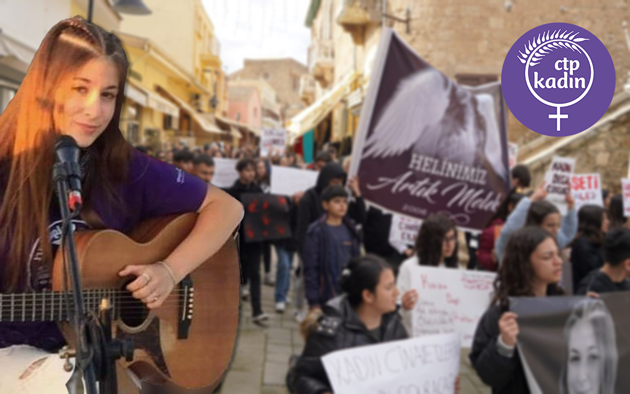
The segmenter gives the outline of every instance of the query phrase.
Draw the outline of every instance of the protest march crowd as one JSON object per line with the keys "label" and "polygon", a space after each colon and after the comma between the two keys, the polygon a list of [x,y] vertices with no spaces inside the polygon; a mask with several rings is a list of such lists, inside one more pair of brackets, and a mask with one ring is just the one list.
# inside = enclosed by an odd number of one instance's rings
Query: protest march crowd
{"label": "protest march crowd", "polygon": [[[511,171],[511,189],[480,234],[459,231],[454,221],[442,213],[431,213],[420,225],[414,238],[402,243],[391,242],[391,225],[401,225],[391,215],[363,200],[358,178],[348,178],[351,157],[339,158],[335,147],[326,145],[309,166],[305,165],[302,157],[287,150],[282,154],[260,157],[258,149],[250,146],[238,150],[223,144],[214,143],[192,150],[183,146],[154,153],[141,146],[136,148],[213,183],[216,161],[233,158],[238,178],[224,190],[242,202],[245,194],[271,194],[270,174],[275,168],[286,167],[319,173],[313,186],[285,197],[286,220],[292,235],[288,238],[257,242],[246,242],[245,225],[241,226],[240,258],[243,280],[241,297],[251,302],[254,322],[261,323],[269,317],[261,308],[261,284],[275,286],[276,313],[284,313],[292,303],[306,344],[303,353],[293,358],[286,380],[290,392],[304,394],[333,393],[330,372],[321,359],[331,352],[414,337],[419,331],[413,328],[413,310],[424,297],[412,280],[416,266],[492,273],[491,301],[477,307],[485,311],[474,323],[475,329],[469,339],[470,361],[482,381],[492,388],[493,393],[530,393],[518,347],[519,318],[510,308],[510,297],[549,297],[572,294],[598,298],[601,293],[630,291],[630,236],[621,196],[602,191],[603,206],[583,205],[578,208],[570,190],[565,196],[566,212],[563,216],[557,206],[548,201],[545,183],[532,186],[530,172],[525,165],[515,165]],[[570,367],[566,393],[615,392],[579,389],[596,383],[585,378],[572,380]],[[434,383],[429,391],[425,381],[423,392],[459,392],[458,377],[449,382]],[[571,352],[569,366],[588,366],[597,355]],[[271,276],[272,264],[277,264],[275,279]],[[278,261],[272,262],[272,246]],[[251,214],[246,208],[244,223]],[[262,259],[265,274],[259,273]]]}

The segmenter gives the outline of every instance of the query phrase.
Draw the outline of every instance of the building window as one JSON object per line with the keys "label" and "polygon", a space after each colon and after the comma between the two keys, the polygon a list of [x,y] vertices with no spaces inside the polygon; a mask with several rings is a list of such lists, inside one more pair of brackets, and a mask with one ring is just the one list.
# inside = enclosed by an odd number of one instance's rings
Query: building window
{"label": "building window", "polygon": [[163,118],[163,129],[166,130],[172,130],[173,128],[173,124],[172,126],[173,120],[173,119],[171,115],[164,115]]}
{"label": "building window", "polygon": [[498,81],[498,75],[490,74],[456,74],[455,78],[458,84],[470,86],[478,86],[489,83]]}
{"label": "building window", "polygon": [[191,130],[191,120],[189,115],[185,114],[182,116],[181,117],[181,129],[182,133],[186,133]]}

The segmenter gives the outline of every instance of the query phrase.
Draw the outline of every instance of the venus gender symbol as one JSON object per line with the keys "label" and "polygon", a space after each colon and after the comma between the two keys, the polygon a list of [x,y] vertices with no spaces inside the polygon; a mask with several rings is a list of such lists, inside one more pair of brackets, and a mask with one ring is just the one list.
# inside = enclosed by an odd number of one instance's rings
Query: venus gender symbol
{"label": "venus gender symbol", "polygon": [[[548,31],[539,35],[524,45],[524,51],[519,51],[518,59],[525,65],[525,75],[527,86],[534,97],[542,103],[549,106],[556,107],[556,113],[548,115],[550,119],[555,119],[557,131],[561,131],[561,119],[567,119],[569,115],[561,113],[561,108],[571,106],[582,100],[590,91],[594,78],[594,68],[591,58],[585,49],[578,44],[589,39],[576,37],[579,33],[565,31],[561,33],[561,28],[552,32]],[[580,68],[580,61],[576,59],[569,59],[565,57],[561,61],[547,55],[556,50],[572,50],[574,57],[576,53],[587,59],[590,70],[587,87],[585,77],[573,77],[574,73]],[[551,102],[552,98],[544,99],[541,95],[556,89],[577,89],[578,94],[582,88],[582,93],[573,100],[566,102]],[[539,74],[536,67],[547,60],[555,60],[554,71],[563,71],[564,75],[560,78],[538,78]],[[530,67],[533,72],[534,84],[533,88],[530,78]],[[540,94],[535,89],[541,90]]]}

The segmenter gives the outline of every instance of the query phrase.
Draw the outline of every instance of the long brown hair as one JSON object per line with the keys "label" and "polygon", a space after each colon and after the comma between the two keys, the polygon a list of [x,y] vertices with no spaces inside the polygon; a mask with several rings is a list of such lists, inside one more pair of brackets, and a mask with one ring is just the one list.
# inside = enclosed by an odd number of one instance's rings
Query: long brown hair
{"label": "long brown hair", "polygon": [[[504,257],[502,261],[496,278],[494,284],[494,297],[491,304],[498,303],[504,308],[509,308],[509,297],[528,296],[534,296],[534,292],[533,285],[535,277],[535,272],[531,260],[531,256],[539,245],[550,237],[557,244],[555,237],[540,227],[533,226],[529,226],[518,230],[509,239]],[[549,284],[547,294],[551,295],[563,294],[562,289],[556,284]]]}
{"label": "long brown hair", "polygon": [[115,186],[126,179],[131,150],[118,128],[124,95],[128,63],[125,53],[117,37],[77,16],[60,22],[49,31],[36,53],[19,90],[0,117],[0,169],[4,190],[0,212],[0,251],[7,252],[5,269],[2,274],[4,289],[8,291],[14,290],[19,286],[24,265],[29,256],[31,244],[40,236],[45,261],[52,261],[52,250],[48,242],[49,210],[53,196],[52,169],[54,162],[54,145],[57,138],[62,132],[54,120],[54,113],[63,116],[64,108],[63,103],[66,92],[60,90],[61,83],[93,59],[104,58],[114,64],[119,74],[118,89],[114,114],[110,123],[90,148],[90,169],[85,176],[83,191],[85,202],[82,218],[92,225],[99,225],[99,220],[90,203],[90,197],[96,184],[108,199],[116,199]]}
{"label": "long brown hair", "polygon": [[[438,266],[442,257],[443,243],[447,233],[451,230],[454,230],[454,235],[457,239],[457,230],[454,222],[446,215],[439,213],[435,213],[428,216],[423,222],[421,226],[416,240],[415,247],[416,252],[419,259],[419,264],[423,266]],[[457,268],[457,244],[452,256],[444,257],[445,266],[449,268]]]}

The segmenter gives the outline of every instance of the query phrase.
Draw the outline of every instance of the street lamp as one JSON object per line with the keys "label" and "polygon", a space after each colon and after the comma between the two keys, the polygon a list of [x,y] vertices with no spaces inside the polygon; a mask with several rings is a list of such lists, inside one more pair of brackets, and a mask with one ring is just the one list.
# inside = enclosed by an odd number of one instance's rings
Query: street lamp
{"label": "street lamp", "polygon": [[[130,14],[137,15],[148,15],[152,13],[150,9],[144,4],[142,0],[117,0],[113,7],[114,10],[120,13]],[[92,23],[93,11],[94,0],[89,0],[88,7],[88,22]]]}

